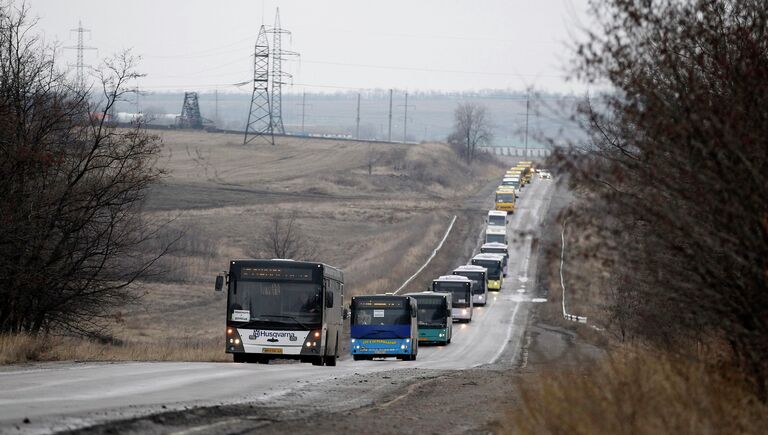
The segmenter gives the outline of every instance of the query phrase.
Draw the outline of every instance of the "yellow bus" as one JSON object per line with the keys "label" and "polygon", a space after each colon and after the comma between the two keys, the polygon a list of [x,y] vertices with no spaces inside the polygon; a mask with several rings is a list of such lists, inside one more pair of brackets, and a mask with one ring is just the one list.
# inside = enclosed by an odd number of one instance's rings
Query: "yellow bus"
{"label": "yellow bus", "polygon": [[499,186],[495,193],[495,209],[499,211],[504,211],[508,213],[514,213],[515,209],[516,197],[514,188],[510,186]]}
{"label": "yellow bus", "polygon": [[522,162],[518,162],[518,167],[527,169],[524,176],[526,183],[530,183],[535,172],[533,162],[529,161],[520,161]]}

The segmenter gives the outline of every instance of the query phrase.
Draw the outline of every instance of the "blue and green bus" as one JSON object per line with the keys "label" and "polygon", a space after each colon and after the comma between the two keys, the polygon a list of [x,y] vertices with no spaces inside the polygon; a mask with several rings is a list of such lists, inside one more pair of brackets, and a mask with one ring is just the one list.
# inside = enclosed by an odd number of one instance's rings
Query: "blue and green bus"
{"label": "blue and green bus", "polygon": [[452,294],[435,292],[431,292],[410,293],[405,295],[417,300],[417,317],[419,340],[420,343],[434,343],[444,345],[451,343],[453,326],[452,307]]}
{"label": "blue and green bus", "polygon": [[369,359],[393,356],[403,360],[415,360],[418,352],[417,302],[413,298],[402,295],[387,294],[353,297],[351,303],[351,338],[350,349],[354,360]]}

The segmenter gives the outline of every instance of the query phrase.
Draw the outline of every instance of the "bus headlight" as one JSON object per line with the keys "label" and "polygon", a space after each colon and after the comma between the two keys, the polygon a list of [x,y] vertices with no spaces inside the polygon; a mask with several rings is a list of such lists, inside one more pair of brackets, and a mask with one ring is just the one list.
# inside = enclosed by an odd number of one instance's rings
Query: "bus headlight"
{"label": "bus headlight", "polygon": [[410,341],[410,338],[406,338],[406,343],[410,343],[411,339]]}
{"label": "bus headlight", "polygon": [[355,338],[351,338],[351,342],[354,343],[356,342]]}
{"label": "bus headlight", "polygon": [[240,339],[239,338],[235,338],[234,340],[234,344],[237,345],[241,344],[240,343]]}
{"label": "bus headlight", "polygon": [[405,345],[401,345],[401,349],[404,350],[408,347]]}
{"label": "bus headlight", "polygon": [[446,335],[443,333],[439,333],[439,337],[442,338]]}

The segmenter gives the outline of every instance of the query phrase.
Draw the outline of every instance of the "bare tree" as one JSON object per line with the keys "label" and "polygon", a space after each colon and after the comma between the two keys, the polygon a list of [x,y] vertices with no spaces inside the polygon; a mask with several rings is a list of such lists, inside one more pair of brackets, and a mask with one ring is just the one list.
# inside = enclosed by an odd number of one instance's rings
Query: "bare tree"
{"label": "bare tree", "polygon": [[142,277],[154,272],[155,261],[165,252],[164,247],[153,253],[144,252],[145,243],[157,235],[159,228],[142,220],[141,208],[148,189],[163,173],[154,165],[160,149],[160,139],[137,127],[119,130],[108,124],[106,115],[129,91],[125,85],[139,75],[133,71],[136,60],[127,52],[105,62],[97,74],[101,87],[95,95],[72,84],[55,66],[54,51],[32,36],[33,23],[27,20],[28,8],[16,9],[5,4],[0,7],[0,180],[0,331],[11,332],[61,329],[89,334],[100,332],[116,307],[136,299],[134,284]]}
{"label": "bare tree", "polygon": [[454,129],[448,138],[448,142],[459,150],[461,154],[466,160],[470,165],[476,156],[477,147],[483,145],[490,143],[492,136],[491,126],[486,107],[482,105],[473,103],[461,103],[456,108],[454,114]]}
{"label": "bare tree", "polygon": [[265,227],[259,234],[256,245],[253,249],[248,250],[248,254],[256,259],[261,257],[291,259],[312,261],[317,259],[317,251],[314,244],[307,237],[297,221],[297,214],[295,212],[285,215],[277,214],[270,216]]}
{"label": "bare tree", "polygon": [[578,118],[589,135],[589,142],[561,152],[558,158],[562,169],[571,173],[574,187],[584,194],[572,221],[578,224],[586,239],[597,240],[590,256],[603,264],[606,273],[615,278],[613,314],[632,335],[673,351],[683,351],[705,341],[724,354],[751,381],[758,398],[768,401],[768,193],[768,11],[763,0],[660,1],[612,0],[592,5],[600,27],[579,48],[578,75],[587,80],[609,82],[617,91],[583,103]]}

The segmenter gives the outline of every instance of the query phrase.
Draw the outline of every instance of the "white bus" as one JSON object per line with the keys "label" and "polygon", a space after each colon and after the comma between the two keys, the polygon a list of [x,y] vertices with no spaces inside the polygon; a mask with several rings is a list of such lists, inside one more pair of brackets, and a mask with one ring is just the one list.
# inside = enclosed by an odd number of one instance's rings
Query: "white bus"
{"label": "white bus", "polygon": [[496,226],[506,228],[508,221],[507,216],[507,212],[503,211],[493,210],[489,210],[487,215],[486,222],[488,226]]}
{"label": "white bus", "polygon": [[486,228],[485,243],[500,243],[507,244],[507,240],[506,227],[494,226],[490,226]]}
{"label": "white bus", "polygon": [[463,265],[453,270],[452,274],[467,277],[472,283],[472,298],[474,306],[484,306],[487,301],[487,270],[485,267],[472,265]]}
{"label": "white bus", "polygon": [[319,365],[335,366],[341,347],[343,320],[348,316],[343,304],[343,274],[339,269],[320,263],[276,259],[272,260],[231,260],[228,273],[216,277],[215,290],[220,291],[226,287],[227,298],[225,351],[233,355],[234,362],[247,362],[268,363],[273,359],[294,359]]}
{"label": "white bus", "polygon": [[448,293],[452,294],[452,317],[454,321],[461,321],[470,322],[472,318],[473,302],[471,289],[472,283],[469,279],[463,276],[453,275],[445,275],[433,280],[432,287],[432,292]]}

